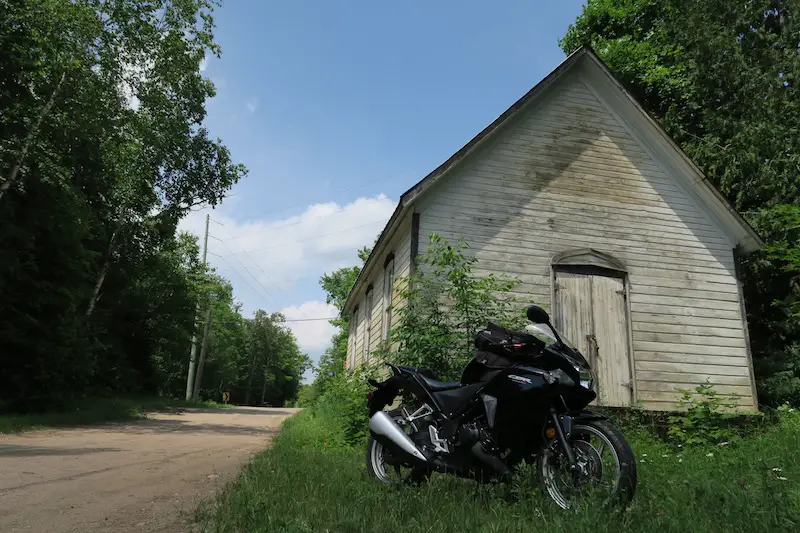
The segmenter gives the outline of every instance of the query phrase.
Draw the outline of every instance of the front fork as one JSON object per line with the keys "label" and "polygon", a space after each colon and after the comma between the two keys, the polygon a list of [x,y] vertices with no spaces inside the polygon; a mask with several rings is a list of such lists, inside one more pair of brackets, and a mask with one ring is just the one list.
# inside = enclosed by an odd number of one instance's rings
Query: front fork
{"label": "front fork", "polygon": [[580,469],[576,461],[574,452],[570,443],[569,438],[571,434],[573,418],[567,414],[559,417],[555,409],[551,407],[550,412],[550,418],[556,432],[556,436],[569,465],[570,470],[573,476],[577,479],[580,475]]}

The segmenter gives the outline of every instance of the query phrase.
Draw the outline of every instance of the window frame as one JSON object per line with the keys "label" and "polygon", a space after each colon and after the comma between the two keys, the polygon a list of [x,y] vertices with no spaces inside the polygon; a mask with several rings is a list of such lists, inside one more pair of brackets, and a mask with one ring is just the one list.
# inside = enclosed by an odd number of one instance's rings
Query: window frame
{"label": "window frame", "polygon": [[369,285],[365,294],[365,320],[364,351],[363,350],[364,355],[363,362],[369,361],[370,351],[372,320],[372,308],[374,304],[373,293],[373,286]]}
{"label": "window frame", "polygon": [[350,336],[352,339],[352,354],[349,355],[350,367],[351,370],[355,369],[356,364],[357,350],[357,342],[358,320],[358,315],[359,307],[355,306],[352,313],[350,327]]}
{"label": "window frame", "polygon": [[395,258],[392,252],[387,257],[384,263],[383,280],[383,298],[384,302],[383,309],[384,316],[382,322],[382,341],[389,341],[393,307],[393,298]]}

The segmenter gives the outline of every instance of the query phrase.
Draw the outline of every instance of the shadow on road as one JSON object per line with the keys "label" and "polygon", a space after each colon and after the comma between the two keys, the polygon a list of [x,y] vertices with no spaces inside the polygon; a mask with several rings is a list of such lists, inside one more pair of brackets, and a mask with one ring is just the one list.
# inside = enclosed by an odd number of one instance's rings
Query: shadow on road
{"label": "shadow on road", "polygon": [[118,427],[114,430],[125,433],[161,433],[165,434],[180,433],[185,434],[189,433],[202,434],[268,436],[277,434],[280,428],[275,428],[218,423],[192,423],[178,419],[147,419],[142,422]]}
{"label": "shadow on road", "polygon": [[292,411],[282,410],[277,408],[243,407],[233,407],[231,408],[186,408],[178,410],[181,412],[187,412],[206,414],[217,414],[221,415],[230,414],[253,415],[282,416],[290,416],[296,413]]}
{"label": "shadow on road", "polygon": [[83,455],[95,453],[121,451],[117,448],[102,447],[96,448],[74,448],[52,447],[45,447],[24,445],[0,444],[0,457],[23,457],[46,456],[66,456]]}

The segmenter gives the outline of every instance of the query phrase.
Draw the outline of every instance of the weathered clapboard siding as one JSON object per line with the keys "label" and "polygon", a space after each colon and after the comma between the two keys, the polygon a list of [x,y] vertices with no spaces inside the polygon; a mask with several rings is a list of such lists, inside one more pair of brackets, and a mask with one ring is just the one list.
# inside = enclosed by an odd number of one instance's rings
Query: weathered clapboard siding
{"label": "weathered clapboard siding", "polygon": [[[494,199],[488,195],[472,194],[468,190],[459,199],[452,200],[447,197],[441,198],[442,205],[449,205],[455,201],[455,207],[471,206],[484,209],[494,204],[501,213],[512,212],[521,216],[528,216],[536,214],[545,215],[549,217],[557,217],[561,220],[569,220],[577,214],[582,214],[584,219],[595,220],[600,224],[612,213],[622,223],[632,223],[642,218],[638,209],[614,209],[613,207],[581,199],[570,201],[571,205],[565,206],[563,202],[567,199],[558,199],[550,200],[542,193],[537,204],[537,211],[532,212],[523,205],[518,197]],[[647,220],[639,220],[642,229],[655,229],[665,233],[675,233],[684,235],[703,236],[713,232],[705,227],[699,226],[685,220],[679,225],[669,225],[675,222],[673,218],[655,213],[649,213]],[[580,212],[588,206],[593,209],[588,212]],[[511,188],[507,187],[505,192],[506,196]],[[484,179],[494,179],[489,177]]]}
{"label": "weathered clapboard siding", "polygon": [[415,208],[420,215],[420,254],[427,248],[431,231],[453,241],[463,236],[478,260],[476,273],[510,274],[523,280],[518,292],[548,307],[551,303],[551,259],[555,253],[591,247],[619,258],[628,268],[630,320],[637,398],[645,407],[664,409],[677,407],[678,388],[692,388],[708,379],[743,405],[753,406],[753,394],[731,241],[683,188],[627,129],[576,73],[560,81],[558,90],[539,98],[536,107],[528,110],[427,192]]}
{"label": "weathered clapboard siding", "polygon": [[[392,323],[396,320],[397,311],[405,304],[398,294],[410,273],[410,232],[411,216],[402,222],[397,231],[382,249],[382,254],[377,259],[364,284],[364,290],[371,284],[373,288],[373,303],[370,340],[370,360],[383,341],[382,334],[385,307],[387,303],[384,294],[384,261],[389,254],[394,253],[394,277],[395,281],[392,300],[393,318]],[[359,308],[358,315],[358,323],[353,344],[348,343],[348,366],[354,353],[356,365],[364,363],[366,322],[366,289],[356,299]]]}
{"label": "weathered clapboard siding", "polygon": [[[380,311],[378,294],[380,293],[380,288],[373,288],[371,301],[365,294],[363,308],[363,326],[364,330],[363,337],[363,346],[360,355],[359,363],[368,360],[368,351],[370,357],[379,343],[380,335]],[[375,340],[378,336],[378,341]],[[376,323],[378,327],[376,330]]]}
{"label": "weathered clapboard siding", "polygon": [[[602,246],[602,240],[587,236],[582,239],[577,236],[566,235],[561,243],[542,242],[542,237],[550,232],[544,230],[536,235],[524,232],[512,233],[508,227],[496,232],[497,236],[489,237],[489,230],[476,225],[456,222],[456,216],[449,220],[431,216],[430,224],[421,224],[421,228],[426,229],[447,226],[447,231],[439,231],[440,235],[448,234],[457,236],[466,231],[473,233],[475,242],[486,242],[486,248],[481,250],[488,260],[490,251],[494,253],[494,257],[507,256],[503,260],[516,258],[517,263],[523,261],[530,257],[550,257],[554,250],[570,244],[587,246],[587,243],[598,246]],[[668,270],[679,270],[683,272],[694,272],[714,275],[719,273],[719,266],[724,264],[710,257],[705,261],[668,256],[669,251],[665,250],[663,255],[656,255],[638,252],[638,248],[609,242],[620,253],[629,253],[631,257],[629,264],[645,267],[656,265]],[[520,243],[523,247],[527,245],[532,248],[509,252],[510,243]],[[719,278],[718,283],[732,285],[730,277]],[[706,278],[702,280],[708,282],[712,279]]]}
{"label": "weathered clapboard siding", "polygon": [[364,317],[365,315],[363,307],[363,300],[360,304],[358,314],[358,319],[356,325],[354,348],[355,354],[353,358],[356,365],[363,361],[364,337],[364,333],[365,321]]}
{"label": "weathered clapboard siding", "polygon": [[380,345],[381,341],[382,299],[382,286],[376,283],[373,289],[373,305],[369,349],[371,358]]}
{"label": "weathered clapboard siding", "polygon": [[[392,294],[392,316],[391,325],[397,324],[399,317],[399,312],[407,304],[400,294],[408,285],[408,279],[411,274],[411,260],[410,253],[411,247],[410,218],[409,216],[408,226],[399,239],[395,251],[395,267],[394,282]],[[396,349],[396,343],[392,343],[391,348]]]}

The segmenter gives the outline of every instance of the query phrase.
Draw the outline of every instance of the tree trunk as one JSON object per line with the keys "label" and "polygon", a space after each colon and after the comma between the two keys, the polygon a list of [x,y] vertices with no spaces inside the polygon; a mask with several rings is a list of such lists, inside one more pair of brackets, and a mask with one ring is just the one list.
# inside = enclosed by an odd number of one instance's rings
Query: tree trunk
{"label": "tree trunk", "polygon": [[94,309],[96,304],[99,299],[99,294],[106,275],[108,270],[110,266],[110,259],[106,259],[100,272],[94,287],[93,291],[86,313],[86,318],[90,317]]}
{"label": "tree trunk", "polygon": [[267,376],[266,371],[263,375],[263,384],[262,388],[261,401],[260,405],[264,406],[265,397],[267,386]]}
{"label": "tree trunk", "polygon": [[0,201],[4,195],[16,181],[21,167],[23,164],[32,143],[40,127],[42,122],[49,112],[54,104],[56,97],[65,79],[66,73],[62,73],[61,77],[59,81],[51,94],[49,99],[38,115],[35,122],[25,138],[23,145],[18,158],[14,163],[6,180],[0,186]]}
{"label": "tree trunk", "polygon": [[86,318],[90,317],[100,297],[100,293],[103,283],[111,264],[113,249],[115,238],[119,229],[120,223],[118,222],[110,238],[108,247],[105,254],[104,262],[94,286],[94,288],[86,312]]}
{"label": "tree trunk", "polygon": [[244,404],[246,405],[250,405],[250,395],[255,368],[256,358],[256,352],[254,348],[253,350],[252,358],[251,362],[245,395]]}
{"label": "tree trunk", "polygon": [[212,308],[210,303],[206,315],[203,338],[201,348],[194,384],[193,399],[197,400],[200,387],[207,350],[210,329],[212,318]]}

